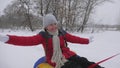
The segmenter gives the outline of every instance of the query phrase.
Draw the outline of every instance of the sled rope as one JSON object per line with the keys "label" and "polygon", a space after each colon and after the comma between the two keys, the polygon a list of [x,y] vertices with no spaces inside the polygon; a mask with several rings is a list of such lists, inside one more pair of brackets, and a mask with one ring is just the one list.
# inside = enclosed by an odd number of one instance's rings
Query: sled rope
{"label": "sled rope", "polygon": [[99,64],[104,62],[117,56],[120,55],[120,53],[116,54],[107,58],[100,61],[95,64],[90,65],[88,68],[93,68],[97,66]]}

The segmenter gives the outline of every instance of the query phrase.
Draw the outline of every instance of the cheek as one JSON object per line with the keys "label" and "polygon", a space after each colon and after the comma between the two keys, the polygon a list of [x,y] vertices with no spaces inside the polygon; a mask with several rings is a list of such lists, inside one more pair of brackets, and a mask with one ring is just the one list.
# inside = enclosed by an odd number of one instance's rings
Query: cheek
{"label": "cheek", "polygon": [[53,28],[51,27],[50,26],[45,29],[50,30]]}
{"label": "cheek", "polygon": [[53,29],[55,30],[58,29],[57,25],[56,27],[55,25]]}
{"label": "cheek", "polygon": [[49,26],[48,25],[47,30],[52,31],[57,31],[55,30],[59,28],[55,25],[51,25],[53,26]]}
{"label": "cheek", "polygon": [[57,26],[54,26],[53,29],[57,29]]}

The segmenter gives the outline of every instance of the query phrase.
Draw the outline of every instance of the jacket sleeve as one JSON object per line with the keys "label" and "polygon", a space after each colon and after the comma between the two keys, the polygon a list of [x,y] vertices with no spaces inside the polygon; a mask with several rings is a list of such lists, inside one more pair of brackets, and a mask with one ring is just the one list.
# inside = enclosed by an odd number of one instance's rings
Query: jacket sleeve
{"label": "jacket sleeve", "polygon": [[6,43],[20,46],[31,46],[40,44],[42,41],[42,36],[38,34],[39,35],[29,36],[20,36],[8,35],[9,37],[9,39]]}
{"label": "jacket sleeve", "polygon": [[85,44],[89,44],[89,39],[85,38],[78,37],[70,34],[68,32],[67,34],[66,32],[65,37],[68,42],[74,43]]}

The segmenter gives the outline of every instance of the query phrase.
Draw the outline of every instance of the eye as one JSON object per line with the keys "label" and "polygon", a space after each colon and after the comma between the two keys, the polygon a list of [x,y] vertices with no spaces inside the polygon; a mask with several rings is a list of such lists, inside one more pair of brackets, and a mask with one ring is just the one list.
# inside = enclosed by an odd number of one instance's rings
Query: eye
{"label": "eye", "polygon": [[54,23],[54,25],[57,25],[57,23]]}
{"label": "eye", "polygon": [[49,24],[52,26],[57,25],[57,23],[52,23],[54,24]]}

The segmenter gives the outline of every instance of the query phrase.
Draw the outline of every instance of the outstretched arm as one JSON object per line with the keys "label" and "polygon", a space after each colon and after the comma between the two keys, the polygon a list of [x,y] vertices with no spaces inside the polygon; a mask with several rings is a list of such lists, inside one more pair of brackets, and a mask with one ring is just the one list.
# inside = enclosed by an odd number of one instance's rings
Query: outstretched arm
{"label": "outstretched arm", "polygon": [[0,41],[10,44],[12,44],[20,46],[31,46],[40,44],[42,42],[42,38],[41,35],[37,34],[39,35],[29,36],[18,36],[12,35],[2,36],[0,37]]}
{"label": "outstretched arm", "polygon": [[87,38],[83,38],[72,35],[68,33],[65,34],[66,39],[68,42],[77,43],[84,44],[88,44],[89,43],[89,39]]}

